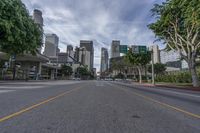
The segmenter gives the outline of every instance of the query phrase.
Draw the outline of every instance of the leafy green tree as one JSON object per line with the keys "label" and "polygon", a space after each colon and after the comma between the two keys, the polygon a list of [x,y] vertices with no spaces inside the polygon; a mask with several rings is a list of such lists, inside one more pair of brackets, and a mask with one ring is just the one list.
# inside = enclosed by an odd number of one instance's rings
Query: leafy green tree
{"label": "leafy green tree", "polygon": [[61,70],[62,74],[65,76],[71,76],[73,74],[73,70],[72,67],[66,65],[62,65]]}
{"label": "leafy green tree", "polygon": [[1,0],[0,3],[0,50],[9,54],[10,55],[16,55],[26,53],[30,53],[34,54],[37,52],[37,48],[41,47],[42,32],[38,25],[36,25],[30,16],[25,6],[21,1],[22,0]]}
{"label": "leafy green tree", "polygon": [[179,52],[182,58],[183,59],[188,63],[189,69],[192,76],[193,85],[194,87],[198,87],[200,85],[196,70],[196,59],[199,52],[200,44],[200,4],[199,0],[166,0],[168,1],[164,2],[160,5],[156,4],[152,10],[153,14],[157,19],[158,20],[154,23],[150,24],[149,27],[155,34],[158,38],[158,40],[160,40],[164,41],[167,45],[167,49],[172,50],[170,49],[175,50]]}
{"label": "leafy green tree", "polygon": [[128,52],[126,55],[126,57],[127,61],[138,69],[139,75],[139,82],[142,83],[142,68],[143,68],[150,62],[151,58],[151,54],[150,52],[137,54],[133,53],[132,54],[132,50],[130,48]]}
{"label": "leafy green tree", "polygon": [[119,71],[119,73],[125,72],[127,67],[130,67],[130,63],[126,60],[126,57],[120,57],[120,58],[116,60],[112,60],[111,65],[111,71],[115,71],[113,70]]}
{"label": "leafy green tree", "polygon": [[[165,64],[157,63],[155,64],[154,65],[154,71],[156,75],[161,74],[163,74],[166,70],[166,65]],[[152,65],[149,65],[148,70],[149,73],[152,73]]]}
{"label": "leafy green tree", "polygon": [[90,76],[91,73],[89,72],[87,67],[78,67],[77,70],[77,72],[81,77],[86,76]]}
{"label": "leafy green tree", "polygon": [[124,63],[122,62],[120,62],[112,61],[112,70],[115,70],[120,72],[121,74],[121,72],[124,67]]}

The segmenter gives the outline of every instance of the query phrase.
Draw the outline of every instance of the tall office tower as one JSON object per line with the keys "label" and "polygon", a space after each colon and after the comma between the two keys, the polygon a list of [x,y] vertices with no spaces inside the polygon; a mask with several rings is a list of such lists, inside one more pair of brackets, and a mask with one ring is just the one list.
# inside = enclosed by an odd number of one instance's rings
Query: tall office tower
{"label": "tall office tower", "polygon": [[74,58],[76,62],[79,62],[79,47],[76,47],[75,49]]}
{"label": "tall office tower", "polygon": [[97,69],[95,68],[93,68],[93,73],[94,77],[97,77]]}
{"label": "tall office tower", "polygon": [[71,45],[67,45],[67,53],[71,53],[73,50],[73,46]]}
{"label": "tall office tower", "polygon": [[43,25],[43,21],[42,12],[40,10],[36,9],[35,9],[33,13],[33,18],[34,22],[40,26],[42,29]]}
{"label": "tall office tower", "polygon": [[88,67],[88,71],[89,69],[92,73],[92,69],[94,68],[91,68],[91,61],[92,63],[91,58],[91,52],[86,50],[88,49],[85,48],[85,47],[81,47],[79,50],[79,62],[83,65]]}
{"label": "tall office tower", "polygon": [[106,48],[102,48],[101,51],[101,66],[100,71],[101,73],[106,71],[107,69],[108,71],[108,63],[109,59],[108,50]]}
{"label": "tall office tower", "polygon": [[148,50],[153,51],[153,58],[154,60],[153,59],[154,63],[160,63],[161,62],[160,59],[160,53],[159,46],[157,45],[153,45],[148,48],[150,49]]}
{"label": "tall office tower", "polygon": [[[73,62],[74,61],[75,51],[73,51],[73,46],[71,45],[67,45],[67,52],[66,52],[68,57],[68,61],[71,62]],[[76,59],[75,58],[75,60],[76,60]]]}
{"label": "tall office tower", "polygon": [[[81,40],[80,43],[80,48],[83,50],[78,53],[83,55],[83,51],[85,54],[85,58],[84,56],[85,60],[85,64],[83,65],[87,65],[89,70],[92,71],[94,62],[94,54],[93,41]],[[82,58],[79,59],[83,60],[82,59]],[[78,56],[80,57],[80,55]]]}
{"label": "tall office tower", "polygon": [[45,45],[44,55],[45,55],[49,57],[56,57],[59,51],[58,49],[58,45],[59,39],[57,35],[55,34],[46,34]]}
{"label": "tall office tower", "polygon": [[114,40],[112,41],[111,50],[111,58],[120,57],[120,41],[118,40]]}
{"label": "tall office tower", "polygon": [[40,10],[36,9],[35,9],[33,13],[33,19],[36,24],[38,24],[41,29],[42,33],[41,42],[41,47],[38,48],[38,51],[41,53],[43,41],[43,21],[42,12]]}

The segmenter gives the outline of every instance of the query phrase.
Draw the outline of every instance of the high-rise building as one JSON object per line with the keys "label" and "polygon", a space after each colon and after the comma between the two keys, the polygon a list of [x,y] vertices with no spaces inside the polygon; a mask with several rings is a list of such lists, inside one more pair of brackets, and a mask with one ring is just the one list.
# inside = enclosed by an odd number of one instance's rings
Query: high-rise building
{"label": "high-rise building", "polygon": [[66,52],[68,56],[68,60],[69,62],[73,62],[75,57],[74,57],[75,55],[75,51],[73,51],[73,46],[71,45],[67,45],[67,52]]}
{"label": "high-rise building", "polygon": [[87,66],[88,70],[92,71],[93,68],[91,68],[91,61],[92,63],[91,58],[92,60],[91,56],[91,52],[90,51],[86,51],[88,50],[84,47],[80,47],[82,48],[79,48],[79,61],[82,65]]}
{"label": "high-rise building", "polygon": [[93,68],[93,74],[96,79],[97,76],[97,69],[95,68]]}
{"label": "high-rise building", "polygon": [[33,18],[34,22],[40,26],[42,29],[43,25],[43,22],[42,11],[41,11],[37,9],[35,9],[33,13]]}
{"label": "high-rise building", "polygon": [[59,38],[58,37],[56,34],[46,34],[45,45],[44,55],[48,56],[49,57],[56,57],[59,52],[58,47]]}
{"label": "high-rise building", "polygon": [[153,51],[153,60],[155,64],[158,63],[160,63],[160,53],[159,46],[157,45],[153,45],[148,48],[150,49],[148,50]]}
{"label": "high-rise building", "polygon": [[180,61],[181,58],[179,53],[176,51],[172,50],[168,51],[164,50],[160,50],[161,62],[162,64],[166,64],[168,62],[173,62]]}
{"label": "high-rise building", "polygon": [[67,53],[69,53],[73,51],[73,46],[71,45],[67,45]]}
{"label": "high-rise building", "polygon": [[88,66],[88,68],[91,72],[92,71],[94,62],[94,52],[93,41],[83,40],[81,40],[80,43],[80,47],[81,51],[79,51],[79,61],[81,58],[81,62],[85,62],[82,64]]}
{"label": "high-rise building", "polygon": [[76,62],[79,62],[79,54],[80,48],[78,47],[75,48],[74,58]]}
{"label": "high-rise building", "polygon": [[178,51],[170,50],[172,51],[160,50],[161,63],[164,64],[166,64],[166,66],[172,68],[187,69],[188,67],[188,66],[186,62],[187,61],[181,60],[181,57]]}
{"label": "high-rise building", "polygon": [[114,40],[112,41],[111,50],[111,58],[120,57],[120,41],[118,40]]}
{"label": "high-rise building", "polygon": [[108,71],[108,65],[109,59],[108,50],[106,48],[102,48],[101,51],[101,66],[100,71],[101,73],[106,71],[107,69]]}
{"label": "high-rise building", "polygon": [[35,9],[33,13],[33,19],[35,23],[39,26],[42,32],[41,43],[41,47],[38,48],[39,53],[41,53],[42,49],[43,39],[43,22],[42,11],[41,11],[37,9]]}

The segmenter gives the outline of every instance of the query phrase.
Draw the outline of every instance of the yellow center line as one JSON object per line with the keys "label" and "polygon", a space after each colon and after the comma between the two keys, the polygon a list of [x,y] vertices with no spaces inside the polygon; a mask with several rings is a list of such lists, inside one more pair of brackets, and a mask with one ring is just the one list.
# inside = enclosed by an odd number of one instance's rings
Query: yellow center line
{"label": "yellow center line", "polygon": [[23,109],[19,111],[9,115],[5,116],[1,118],[0,119],[0,123],[15,117],[20,115],[26,112],[36,108],[42,105],[54,100],[59,98],[63,96],[71,93],[77,90],[81,89],[81,87],[77,88],[76,88],[69,91],[66,91],[58,95],[47,99],[39,103],[33,105],[29,107]]}
{"label": "yellow center line", "polygon": [[[150,101],[154,102],[163,106],[169,108],[173,109],[179,112],[183,113],[187,115],[195,118],[200,119],[200,115],[192,113],[188,111],[186,111],[182,109],[171,105],[163,102],[161,102],[152,98],[138,93],[125,89],[123,89],[117,86],[114,87],[116,87],[121,90],[128,92],[132,94],[143,98]],[[109,84],[112,86],[113,86],[115,85]]]}

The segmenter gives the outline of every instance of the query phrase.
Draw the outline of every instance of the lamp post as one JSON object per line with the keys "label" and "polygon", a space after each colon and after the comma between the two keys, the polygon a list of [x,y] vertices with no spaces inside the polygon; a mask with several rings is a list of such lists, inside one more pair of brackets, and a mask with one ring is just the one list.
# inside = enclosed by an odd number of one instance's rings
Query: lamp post
{"label": "lamp post", "polygon": [[56,61],[56,74],[55,77],[56,75],[56,80],[58,80],[58,56],[57,54]]}
{"label": "lamp post", "polygon": [[151,52],[152,62],[152,85],[155,85],[155,80],[154,67],[154,55],[153,48]]}
{"label": "lamp post", "polygon": [[15,80],[16,74],[16,55],[14,54],[11,58],[12,63],[13,67],[13,80]]}

